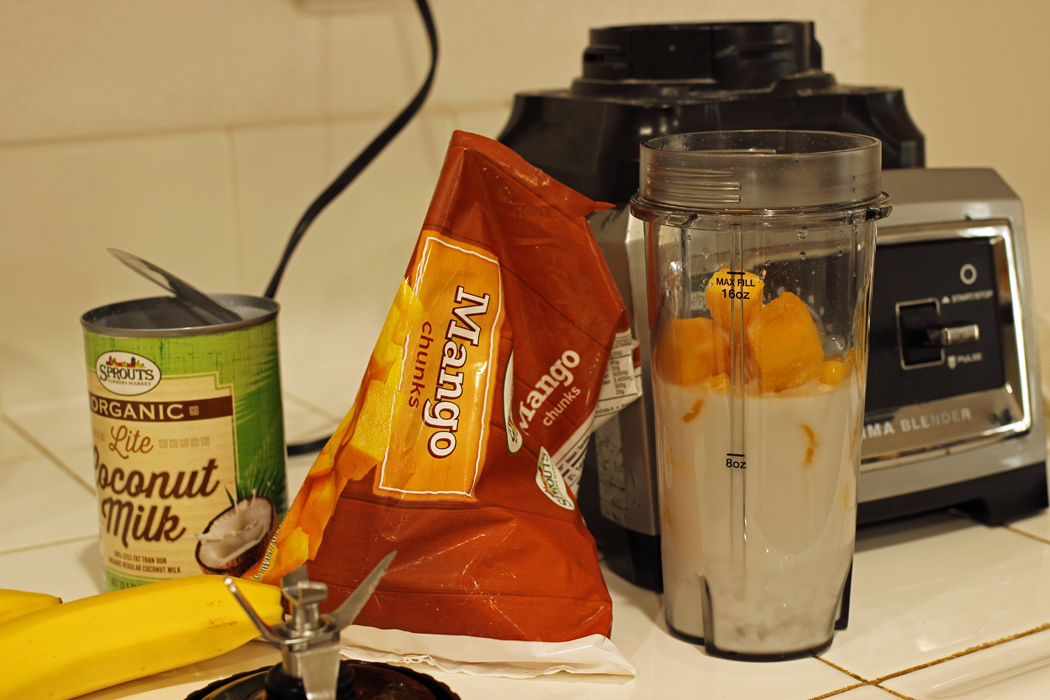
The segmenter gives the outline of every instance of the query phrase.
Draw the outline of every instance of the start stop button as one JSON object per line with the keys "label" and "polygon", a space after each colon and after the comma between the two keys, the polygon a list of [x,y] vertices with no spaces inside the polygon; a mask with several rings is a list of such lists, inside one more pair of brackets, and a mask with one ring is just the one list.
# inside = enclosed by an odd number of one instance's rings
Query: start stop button
{"label": "start stop button", "polygon": [[929,330],[937,327],[940,320],[939,303],[935,300],[923,300],[925,301],[898,303],[897,308],[898,331],[902,366],[906,368],[912,368],[944,363],[945,353],[942,347],[931,342]]}

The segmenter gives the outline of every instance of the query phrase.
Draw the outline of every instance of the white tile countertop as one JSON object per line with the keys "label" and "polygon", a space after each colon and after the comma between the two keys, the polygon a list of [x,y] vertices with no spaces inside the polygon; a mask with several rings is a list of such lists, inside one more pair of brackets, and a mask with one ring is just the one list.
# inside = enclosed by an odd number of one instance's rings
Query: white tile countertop
{"label": "white tile countertop", "polygon": [[[938,513],[861,529],[858,538],[849,626],[821,656],[787,662],[753,663],[709,658],[702,649],[669,636],[663,621],[662,597],[638,588],[607,572],[606,579],[614,601],[613,641],[638,670],[636,678],[554,675],[532,680],[505,680],[444,673],[416,666],[447,684],[465,700],[512,698],[699,698],[806,700],[832,697],[843,700],[985,700],[1023,700],[1046,697],[1050,689],[1050,514],[1045,512],[1004,527],[991,528],[951,513]],[[22,409],[0,419],[0,587],[47,592],[71,601],[103,590],[91,465],[91,445],[85,400],[74,399]],[[83,696],[92,700],[127,698],[178,700],[216,679],[278,662],[277,652],[258,641],[223,657]],[[287,432],[291,441],[323,436],[340,417],[286,392]],[[289,483],[293,496],[313,460],[311,455],[289,462]]]}

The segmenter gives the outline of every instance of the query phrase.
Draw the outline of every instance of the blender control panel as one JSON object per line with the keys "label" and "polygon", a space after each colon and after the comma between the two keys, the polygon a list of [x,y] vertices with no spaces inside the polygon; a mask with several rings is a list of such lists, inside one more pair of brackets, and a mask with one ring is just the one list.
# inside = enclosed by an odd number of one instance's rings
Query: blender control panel
{"label": "blender control panel", "polygon": [[1027,429],[1026,407],[1020,395],[1023,375],[1016,324],[1021,312],[1013,304],[1009,225],[1004,222],[968,222],[964,224],[880,230],[875,258],[871,308],[863,460],[868,463],[979,440]]}
{"label": "blender control panel", "polygon": [[870,331],[869,377],[866,410],[870,411],[949,397],[1004,386],[1004,377],[1000,336],[1001,312],[992,243],[987,237],[879,246],[876,253]]}

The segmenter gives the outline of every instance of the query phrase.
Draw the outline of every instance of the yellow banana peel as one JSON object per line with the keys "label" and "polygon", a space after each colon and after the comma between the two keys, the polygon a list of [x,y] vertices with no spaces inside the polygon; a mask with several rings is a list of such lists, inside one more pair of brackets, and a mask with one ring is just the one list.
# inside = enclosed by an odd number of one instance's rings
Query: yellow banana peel
{"label": "yellow banana peel", "polygon": [[59,604],[62,602],[60,598],[47,594],[7,589],[0,589],[0,624],[24,614]]}
{"label": "yellow banana peel", "polygon": [[[241,646],[259,633],[224,584],[221,576],[201,575],[169,580],[77,600],[23,614],[0,625],[0,655],[5,671],[0,687],[0,700],[63,700],[217,656]],[[283,620],[280,588],[248,580],[237,580],[238,587],[265,622],[272,625]]]}

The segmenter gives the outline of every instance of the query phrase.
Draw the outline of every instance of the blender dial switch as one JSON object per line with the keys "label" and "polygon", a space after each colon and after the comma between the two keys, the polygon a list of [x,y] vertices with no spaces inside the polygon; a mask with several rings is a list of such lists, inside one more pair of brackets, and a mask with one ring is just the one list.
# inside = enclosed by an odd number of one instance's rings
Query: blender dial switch
{"label": "blender dial switch", "polygon": [[926,300],[918,302],[897,303],[898,333],[902,366],[907,369],[944,363],[945,355],[941,344],[933,341],[932,332],[939,332],[944,325],[940,323],[939,304],[936,300]]}
{"label": "blender dial switch", "polygon": [[945,359],[944,347],[977,342],[980,337],[978,324],[945,325],[940,316],[940,304],[935,298],[913,302],[903,302],[897,304],[898,333],[902,366],[906,369],[942,364]]}
{"label": "blender dial switch", "polygon": [[930,341],[933,345],[940,346],[949,346],[977,342],[980,337],[979,328],[977,324],[968,324],[963,326],[950,327],[932,328],[928,329],[928,333]]}

